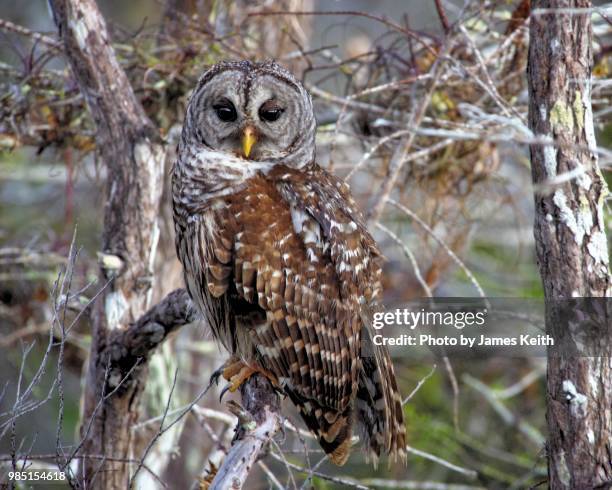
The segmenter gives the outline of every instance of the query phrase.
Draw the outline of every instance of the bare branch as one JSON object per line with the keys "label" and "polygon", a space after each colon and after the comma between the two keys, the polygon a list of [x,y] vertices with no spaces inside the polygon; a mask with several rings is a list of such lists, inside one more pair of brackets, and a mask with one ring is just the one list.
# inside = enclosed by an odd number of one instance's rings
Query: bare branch
{"label": "bare branch", "polygon": [[366,483],[377,488],[383,488],[407,490],[484,490],[485,487],[460,484],[456,484],[430,481],[413,481],[403,480],[401,481],[377,478],[375,479],[367,479]]}
{"label": "bare branch", "polygon": [[420,380],[419,381],[416,386],[406,398],[402,401],[402,405],[404,405],[409,402],[412,398],[419,390],[424,383],[434,374],[437,367],[437,365],[434,365],[428,374]]}
{"label": "bare branch", "polygon": [[280,428],[279,400],[270,383],[265,377],[257,374],[248,379],[241,387],[243,407],[235,407],[234,411],[239,420],[235,441],[230,451],[224,460],[211,485],[210,490],[224,490],[228,488],[241,489],[245,483],[250,470],[264,447]]}
{"label": "bare branch", "polygon": [[542,446],[545,442],[545,439],[539,431],[524,420],[518,420],[516,416],[506,407],[488,386],[468,374],[464,374],[462,378],[465,383],[482,395],[504,422],[511,426],[515,426],[531,441],[538,446]]}
{"label": "bare branch", "polygon": [[413,268],[415,276],[417,280],[423,289],[427,297],[433,297],[433,294],[429,286],[423,277],[420,271],[418,264],[414,255],[408,246],[402,242],[400,238],[394,233],[386,227],[380,223],[376,223],[377,228],[378,228],[387,234],[396,244],[400,246],[409,260]]}
{"label": "bare branch", "polygon": [[339,484],[351,488],[355,488],[359,490],[369,490],[369,487],[357,481],[347,477],[338,477],[325,474],[290,462],[284,461],[282,457],[272,451],[271,456],[276,460],[285,464],[289,467],[300,472],[320,478],[324,480]]}
{"label": "bare branch", "polygon": [[[415,139],[415,133],[413,131],[401,139],[394,153],[385,179],[380,190],[376,195],[374,204],[368,212],[368,220],[375,223],[379,221],[387,201],[392,192]],[[444,65],[443,61],[451,45],[448,41],[438,56],[432,68],[432,78],[426,92],[422,97],[417,107],[415,107],[406,125],[408,128],[416,128],[420,125],[428,107],[434,91],[436,87]]]}
{"label": "bare branch", "polygon": [[40,42],[48,46],[54,50],[58,51],[62,51],[62,46],[59,41],[48,36],[31,30],[25,27],[13,23],[13,22],[0,18],[0,30],[14,33],[31,38],[35,41]]}
{"label": "bare branch", "polygon": [[478,292],[481,297],[485,299],[488,308],[490,307],[488,301],[484,292],[478,281],[470,270],[465,264],[445,242],[437,236],[433,230],[416,214],[400,203],[392,199],[388,199],[388,202],[401,211],[409,216],[431,236],[439,245],[443,247],[448,254],[466,274]]}
{"label": "bare branch", "polygon": [[442,3],[443,0],[434,0],[439,19],[442,26],[445,34],[449,33],[451,29],[450,23],[446,14],[446,12]]}

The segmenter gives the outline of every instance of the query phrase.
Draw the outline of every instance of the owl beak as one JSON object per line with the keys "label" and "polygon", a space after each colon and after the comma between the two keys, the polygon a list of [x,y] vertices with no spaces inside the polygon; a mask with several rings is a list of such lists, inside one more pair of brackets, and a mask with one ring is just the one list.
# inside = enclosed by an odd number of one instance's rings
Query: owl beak
{"label": "owl beak", "polygon": [[255,131],[252,127],[248,126],[244,130],[242,140],[242,144],[243,154],[245,158],[248,158],[251,152],[253,145],[257,142]]}

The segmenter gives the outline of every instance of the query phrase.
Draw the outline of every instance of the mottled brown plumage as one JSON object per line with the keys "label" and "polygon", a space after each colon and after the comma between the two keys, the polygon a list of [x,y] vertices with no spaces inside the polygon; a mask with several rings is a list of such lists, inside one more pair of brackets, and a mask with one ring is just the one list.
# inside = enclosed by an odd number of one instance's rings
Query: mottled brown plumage
{"label": "mottled brown plumage", "polygon": [[[367,453],[376,459],[382,452],[405,458],[405,433],[401,404],[391,361],[386,349],[370,345],[370,318],[380,299],[380,254],[345,184],[318,166],[314,159],[315,122],[310,97],[301,84],[275,63],[228,62],[216,65],[204,74],[190,101],[173,175],[173,195],[177,251],[184,268],[188,290],[210,325],[214,335],[235,358],[267,375],[293,402],[333,463],[345,464],[355,423],[359,424]],[[369,347],[367,355],[361,340]]]}

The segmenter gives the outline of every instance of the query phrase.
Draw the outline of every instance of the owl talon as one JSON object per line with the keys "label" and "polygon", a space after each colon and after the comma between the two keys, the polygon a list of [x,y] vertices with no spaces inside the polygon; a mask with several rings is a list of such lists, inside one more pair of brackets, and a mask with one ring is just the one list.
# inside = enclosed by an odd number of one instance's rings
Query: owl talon
{"label": "owl talon", "polygon": [[238,370],[234,365],[227,368],[226,371],[230,371],[227,374],[230,377],[226,377],[226,372],[224,370],[224,377],[228,379],[229,383],[226,388],[232,393],[238,390],[242,384],[250,378],[254,374],[259,371],[249,366],[245,365],[241,363],[241,366]]}
{"label": "owl talon", "polygon": [[220,376],[222,376],[228,381],[245,366],[243,362],[234,358],[230,358],[222,365],[213,372],[210,377],[209,382],[209,388],[213,383],[218,385]]}
{"label": "owl talon", "polygon": [[219,397],[219,402],[222,402],[223,397],[227,392],[227,391],[231,390],[231,386],[232,385],[228,384],[221,390]]}
{"label": "owl talon", "polygon": [[209,385],[210,386],[214,383],[218,383],[218,381],[221,376],[229,382],[222,390],[219,397],[219,401],[221,402],[223,397],[228,391],[233,392],[237,391],[244,382],[254,374],[259,371],[247,365],[239,359],[231,358],[213,373],[210,378]]}
{"label": "owl talon", "polygon": [[209,379],[209,388],[213,383],[217,385],[218,385],[218,382],[219,378],[223,372],[225,366],[221,366],[221,367],[215,370],[211,375]]}

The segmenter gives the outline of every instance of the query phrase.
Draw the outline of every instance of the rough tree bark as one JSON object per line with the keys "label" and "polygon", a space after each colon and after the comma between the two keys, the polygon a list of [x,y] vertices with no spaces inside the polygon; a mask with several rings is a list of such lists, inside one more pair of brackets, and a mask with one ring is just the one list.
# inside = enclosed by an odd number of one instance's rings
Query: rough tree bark
{"label": "rough tree bark", "polygon": [[[611,314],[608,299],[611,292],[608,251],[603,214],[603,202],[607,189],[599,169],[591,106],[592,37],[590,2],[585,0],[534,0],[532,4],[528,69],[529,95],[529,124],[535,135],[552,143],[531,146],[532,176],[536,186],[534,231],[538,261],[545,293],[547,330],[557,340],[563,340],[563,347],[549,350],[547,377],[548,469],[550,489],[607,488],[612,484],[612,355],[610,347]],[[571,354],[567,350],[568,340],[583,351]],[[594,300],[570,300],[585,297],[600,299]]]}
{"label": "rough tree bark", "polygon": [[[88,454],[111,455],[116,458],[130,458],[131,426],[136,422],[144,375],[129,377],[115,393],[100,404],[100,400],[115,389],[126,374],[126,365],[122,364],[128,347],[117,341],[124,331],[144,313],[149,305],[153,273],[152,268],[159,236],[157,219],[162,188],[162,172],[165,152],[156,129],[145,114],[113,52],[105,23],[94,0],[50,0],[50,4],[67,59],[97,127],[97,147],[108,172],[101,264],[102,283],[109,283],[95,305],[93,316],[92,344],[83,400],[82,424],[83,452]],[[78,475],[84,479],[88,488],[125,488],[128,480],[128,468],[126,464],[83,459]]]}

